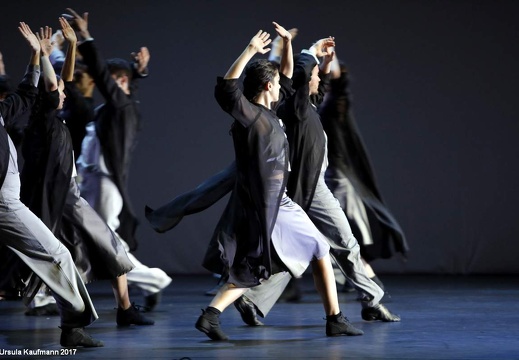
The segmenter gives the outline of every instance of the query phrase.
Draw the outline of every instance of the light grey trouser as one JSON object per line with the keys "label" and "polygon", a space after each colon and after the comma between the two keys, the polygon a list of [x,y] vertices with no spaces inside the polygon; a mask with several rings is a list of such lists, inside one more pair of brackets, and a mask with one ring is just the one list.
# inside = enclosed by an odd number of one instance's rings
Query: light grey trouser
{"label": "light grey trouser", "polygon": [[[349,278],[356,289],[366,294],[367,298],[361,302],[363,307],[377,306],[384,294],[382,289],[368,277],[361,259],[359,245],[352,232],[346,217],[338,201],[333,195],[327,186],[324,179],[324,172],[321,172],[313,199],[307,214],[315,225],[328,241],[330,245],[330,253],[345,276]],[[261,285],[251,288],[245,294],[256,306],[262,315],[266,316],[282,293],[285,288],[279,284],[287,284],[290,277],[289,272],[283,272],[276,278],[263,281]],[[280,279],[285,276],[286,280]]]}
{"label": "light grey trouser", "polygon": [[43,222],[26,207],[19,199],[20,187],[20,181],[19,174],[8,174],[0,190],[0,242],[13,250],[52,291],[56,299],[61,315],[61,325],[65,327],[84,327],[95,321],[98,317],[86,288],[75,266],[68,250],[52,233]]}
{"label": "light grey trouser", "polygon": [[131,271],[126,274],[128,285],[139,287],[145,296],[157,293],[169,285],[172,280],[161,268],[150,268],[142,263],[131,253],[127,244],[116,232],[120,225],[119,216],[123,207],[123,199],[116,185],[109,177],[102,174],[92,173],[85,174],[81,186],[81,196],[92,206],[108,225],[116,234],[126,250],[127,255],[134,267]]}

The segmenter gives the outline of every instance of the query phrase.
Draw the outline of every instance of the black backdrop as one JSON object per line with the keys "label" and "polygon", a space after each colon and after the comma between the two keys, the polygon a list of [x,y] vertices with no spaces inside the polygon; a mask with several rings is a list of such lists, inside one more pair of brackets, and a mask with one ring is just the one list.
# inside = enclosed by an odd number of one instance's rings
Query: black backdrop
{"label": "black backdrop", "polygon": [[330,35],[336,36],[338,56],[347,62],[353,76],[354,112],[370,152],[384,198],[406,232],[412,250],[406,264],[395,259],[375,262],[378,272],[469,274],[476,273],[519,273],[519,224],[517,220],[519,112],[517,102],[518,67],[518,1],[428,1],[380,0],[316,2],[312,1],[202,1],[65,1],[3,0],[0,5],[0,50],[4,55],[7,71],[16,80],[22,76],[29,52],[17,30],[18,21],[25,21],[34,29],[47,24],[58,27],[57,17],[69,5],[79,12],[90,11],[90,31],[105,57],[122,57],[141,46],[148,46],[151,52],[150,77],[139,86],[144,124],[131,169],[130,192],[142,223],[138,231],[141,245],[136,254],[144,263],[162,268],[170,273],[205,273],[199,263],[225,201],[201,214],[185,219],[175,230],[163,235],[155,234],[143,219],[144,204],[155,207],[195,185],[228,164],[233,158],[232,144],[228,132],[231,121],[218,107],[213,98],[215,77],[224,73],[257,30],[264,29],[274,32],[270,21],[275,20],[288,28],[297,26],[300,31],[294,42],[295,51],[307,47],[316,39]]}

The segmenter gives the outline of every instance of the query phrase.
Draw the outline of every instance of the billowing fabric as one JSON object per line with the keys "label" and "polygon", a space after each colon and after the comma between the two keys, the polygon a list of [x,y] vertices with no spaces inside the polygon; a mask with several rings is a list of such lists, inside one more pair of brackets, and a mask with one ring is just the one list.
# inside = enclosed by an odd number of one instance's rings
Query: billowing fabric
{"label": "billowing fabric", "polygon": [[348,84],[347,73],[343,72],[340,78],[331,81],[330,89],[319,109],[323,126],[328,136],[328,151],[329,165],[326,175],[326,180],[329,187],[341,204],[352,227],[354,233],[360,244],[362,256],[368,261],[380,258],[390,258],[395,251],[405,255],[409,249],[403,231],[384,203],[379,191],[368,155],[355,121],[350,110],[350,100],[347,88]]}
{"label": "billowing fabric", "polygon": [[234,189],[236,178],[236,165],[234,161],[228,167],[205,181],[193,190],[178,196],[164,205],[154,210],[146,205],[145,212],[146,218],[150,223],[154,230],[160,233],[166,232],[174,227],[181,221],[184,216],[200,212],[211,206]]}

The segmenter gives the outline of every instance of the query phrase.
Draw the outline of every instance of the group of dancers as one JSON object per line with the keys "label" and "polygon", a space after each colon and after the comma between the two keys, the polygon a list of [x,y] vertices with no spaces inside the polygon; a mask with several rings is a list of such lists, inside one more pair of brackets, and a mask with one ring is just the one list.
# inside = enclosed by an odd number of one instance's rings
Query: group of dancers
{"label": "group of dancers", "polygon": [[[383,238],[380,255],[363,254],[366,259],[391,256],[393,247],[402,254],[407,253],[407,245],[402,231],[381,200],[368,159],[350,115],[345,70],[337,60],[334,37],[321,39],[294,57],[292,47],[293,32],[273,22],[277,37],[272,44],[270,59],[252,60],[255,55],[269,53],[270,33],[258,31],[224,76],[217,79],[215,97],[218,103],[234,120],[231,129],[235,150],[235,162],[191,191],[154,210],[146,206],[145,216],[157,232],[170,231],[184,216],[204,210],[229,193],[230,198],[206,251],[204,267],[220,276],[224,284],[196,322],[195,327],[213,340],[228,340],[220,326],[219,315],[232,303],[249,326],[263,325],[256,315],[267,316],[291,279],[300,277],[311,263],[316,288],[321,296],[326,316],[326,336],[363,335],[362,331],[351,324],[340,310],[332,259],[359,293],[363,320],[393,322],[401,320],[380,302],[384,293],[361,255],[361,246],[353,234],[348,217],[366,244]],[[0,285],[20,289],[35,309],[55,303],[61,319],[61,345],[67,347],[97,347],[104,345],[83,329],[98,318],[85,284],[96,279],[110,279],[117,304],[116,322],[119,326],[150,325],[154,323],[129,300],[128,284],[142,288],[147,310],[152,310],[159,302],[161,292],[172,280],[160,269],[147,267],[130,253],[137,247],[135,232],[137,221],[127,189],[128,171],[132,152],[141,121],[134,84],[137,79],[146,77],[150,54],[145,46],[132,55],[133,61],[102,58],[89,31],[88,13],[80,14],[69,8],[59,19],[61,31],[55,34],[48,26],[34,34],[27,24],[20,22],[19,31],[31,49],[30,63],[20,86],[0,102],[0,196]],[[21,145],[15,144],[16,122],[30,113]],[[94,110],[91,98],[94,85],[104,98],[104,103]],[[33,302],[46,286],[52,294],[39,306]],[[19,175],[17,146],[21,146],[23,167]],[[67,43],[66,55],[60,50]]]}

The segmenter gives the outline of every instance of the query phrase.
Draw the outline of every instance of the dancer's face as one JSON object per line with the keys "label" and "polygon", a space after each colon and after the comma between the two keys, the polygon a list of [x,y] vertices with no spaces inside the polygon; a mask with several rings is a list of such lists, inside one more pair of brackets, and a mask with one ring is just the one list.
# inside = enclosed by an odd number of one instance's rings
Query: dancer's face
{"label": "dancer's face", "polygon": [[61,110],[63,107],[64,101],[66,97],[64,90],[64,83],[62,79],[60,79],[58,85],[59,100],[59,104],[57,108],[57,110]]}
{"label": "dancer's face", "polygon": [[269,92],[271,92],[273,102],[277,102],[279,100],[280,86],[280,77],[279,73],[276,73],[276,74],[272,81],[269,82]]}
{"label": "dancer's face", "polygon": [[318,93],[318,88],[320,80],[319,76],[318,75],[318,66],[316,65],[313,69],[312,71],[310,80],[309,85],[310,95],[314,95]]}

